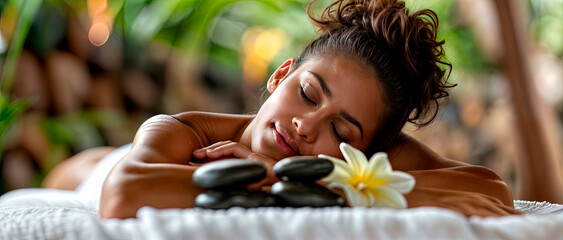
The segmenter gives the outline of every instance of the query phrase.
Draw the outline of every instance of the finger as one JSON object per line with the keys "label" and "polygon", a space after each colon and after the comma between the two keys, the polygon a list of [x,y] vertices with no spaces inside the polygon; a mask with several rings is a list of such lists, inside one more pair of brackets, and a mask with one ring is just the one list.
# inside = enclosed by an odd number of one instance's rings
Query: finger
{"label": "finger", "polygon": [[188,162],[187,165],[192,166],[197,166],[198,167],[203,165],[203,163]]}
{"label": "finger", "polygon": [[199,150],[211,149],[215,148],[225,145],[230,144],[235,142],[228,140],[226,141],[220,141],[212,144],[208,146],[203,147],[199,149],[196,150]]}
{"label": "finger", "polygon": [[199,149],[194,150],[192,154],[195,157],[199,159],[204,159],[208,157],[207,152],[212,149],[225,145],[233,143],[232,141],[221,141]]}
{"label": "finger", "polygon": [[271,189],[271,186],[262,186],[260,189],[260,190],[265,192],[270,193]]}
{"label": "finger", "polygon": [[219,147],[225,145],[235,143],[235,142],[228,140],[226,141],[220,141],[212,144],[208,146],[203,148],[204,149],[211,149]]}
{"label": "finger", "polygon": [[267,168],[273,168],[273,167],[277,161],[262,154],[252,152],[252,153],[247,156],[246,158],[250,160],[259,162],[265,165],[266,165]]}
{"label": "finger", "polygon": [[192,154],[195,158],[200,159],[204,159],[206,157],[206,153],[205,149],[197,149],[193,151]]}
{"label": "finger", "polygon": [[249,189],[257,190],[264,189],[269,189],[269,187],[280,180],[276,178],[276,177],[269,174],[267,174],[267,176],[263,179],[260,181],[256,183],[250,184],[246,187]]}
{"label": "finger", "polygon": [[265,165],[267,172],[266,178],[265,178],[259,182],[251,185],[249,188],[254,188],[259,189],[265,186],[270,186],[276,182],[280,181],[279,180],[275,175],[273,171],[273,167],[276,162],[275,160],[264,155],[257,153],[252,153],[246,158],[252,161],[258,162]]}
{"label": "finger", "polygon": [[239,158],[247,158],[252,152],[251,150],[240,144],[238,143],[232,142],[215,148],[209,149],[207,149],[207,156],[213,158],[217,158],[223,156],[233,156]]}

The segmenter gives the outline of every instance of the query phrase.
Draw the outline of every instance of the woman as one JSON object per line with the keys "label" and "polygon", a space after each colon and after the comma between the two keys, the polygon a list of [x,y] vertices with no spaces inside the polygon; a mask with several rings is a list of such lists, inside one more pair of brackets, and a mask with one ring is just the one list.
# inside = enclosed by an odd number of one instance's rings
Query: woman
{"label": "woman", "polygon": [[[115,165],[111,164],[106,169],[111,171],[104,182],[105,174],[98,183],[103,183],[100,204],[100,215],[105,218],[123,218],[134,217],[137,210],[144,205],[162,208],[192,208],[195,196],[202,191],[191,183],[191,175],[199,165],[192,162],[205,162],[235,157],[259,161],[271,167],[276,161],[289,156],[324,154],[342,158],[338,146],[340,142],[346,142],[370,155],[377,151],[387,151],[393,169],[408,172],[416,178],[416,187],[406,196],[409,207],[434,206],[452,209],[466,215],[496,216],[517,213],[512,206],[512,195],[506,184],[491,170],[446,159],[438,155],[418,141],[401,133],[401,129],[407,121],[423,126],[431,122],[438,112],[438,101],[448,95],[445,73],[439,66],[452,67],[440,59],[444,56],[441,42],[436,41],[437,17],[431,10],[422,10],[409,15],[404,3],[394,0],[338,0],[325,9],[320,19],[310,17],[320,29],[321,36],[308,45],[298,58],[286,60],[268,79],[267,88],[271,95],[255,116],[188,112],[172,116],[160,115],[147,120],[139,129],[130,150]],[[72,174],[76,168],[85,168],[87,163],[94,163],[107,153],[106,149],[82,154],[55,169],[45,182],[47,187],[62,187],[58,183],[77,178]],[[275,180],[270,173],[268,178],[260,183],[258,187],[271,185]]]}

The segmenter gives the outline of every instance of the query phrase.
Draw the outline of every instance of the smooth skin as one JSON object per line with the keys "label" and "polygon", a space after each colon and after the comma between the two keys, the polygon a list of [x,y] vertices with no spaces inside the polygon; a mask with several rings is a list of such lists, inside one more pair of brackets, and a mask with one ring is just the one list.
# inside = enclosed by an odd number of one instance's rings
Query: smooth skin
{"label": "smooth skin", "polygon": [[[159,208],[191,208],[196,195],[204,191],[192,184],[191,176],[200,164],[195,164],[191,161],[206,162],[235,157],[263,163],[270,169],[267,178],[252,187],[266,187],[277,181],[270,168],[282,158],[295,155],[313,155],[324,154],[343,159],[338,147],[342,140],[359,149],[366,149],[373,137],[382,126],[378,120],[383,118],[384,106],[375,72],[358,61],[338,56],[326,56],[310,59],[294,70],[293,59],[288,60],[275,71],[268,81],[267,89],[272,94],[255,116],[192,112],[187,112],[172,116],[160,115],[150,118],[139,129],[135,137],[131,151],[115,166],[103,186],[100,209],[100,215],[104,218],[125,218],[134,217],[137,210],[144,205]],[[393,169],[405,171],[415,176],[416,185],[413,191],[406,196],[409,207],[433,206],[451,209],[466,215],[497,216],[520,213],[513,209],[511,192],[499,176],[487,168],[469,165],[443,158],[421,143],[403,134],[401,138],[388,152]]]}

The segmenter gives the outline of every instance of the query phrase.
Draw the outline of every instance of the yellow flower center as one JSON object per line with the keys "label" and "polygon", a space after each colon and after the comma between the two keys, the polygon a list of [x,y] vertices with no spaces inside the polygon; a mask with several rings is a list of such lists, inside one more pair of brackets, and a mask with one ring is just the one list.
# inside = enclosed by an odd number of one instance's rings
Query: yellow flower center
{"label": "yellow flower center", "polygon": [[354,187],[357,191],[361,191],[367,187],[371,188],[384,185],[389,181],[386,179],[378,179],[370,181],[367,180],[364,176],[356,175],[352,177],[351,177],[349,181],[347,182],[350,186]]}

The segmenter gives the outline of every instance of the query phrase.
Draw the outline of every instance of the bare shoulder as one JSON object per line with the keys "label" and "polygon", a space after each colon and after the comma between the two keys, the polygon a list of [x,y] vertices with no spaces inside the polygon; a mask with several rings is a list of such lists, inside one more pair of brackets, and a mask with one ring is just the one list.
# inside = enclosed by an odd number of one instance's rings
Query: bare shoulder
{"label": "bare shoulder", "polygon": [[470,176],[494,180],[503,180],[500,176],[490,169],[486,167],[464,163],[459,161],[448,159],[440,155],[419,141],[407,135],[403,135],[401,140],[394,148],[390,150],[389,154],[392,161],[396,161],[397,167],[393,166],[396,169],[406,171],[419,171],[444,169],[450,171],[458,172]]}
{"label": "bare shoulder", "polygon": [[448,159],[440,155],[421,142],[410,136],[402,133],[395,144],[389,148],[387,152],[388,154],[394,169],[405,171],[416,170],[425,170],[453,167],[466,166],[471,166],[467,164],[459,161]]}
{"label": "bare shoulder", "polygon": [[241,134],[244,129],[252,120],[256,116],[252,115],[231,114],[202,112],[192,111],[190,112],[184,112],[172,116],[181,122],[191,127],[202,139],[204,145],[208,145],[215,142],[234,139]]}

